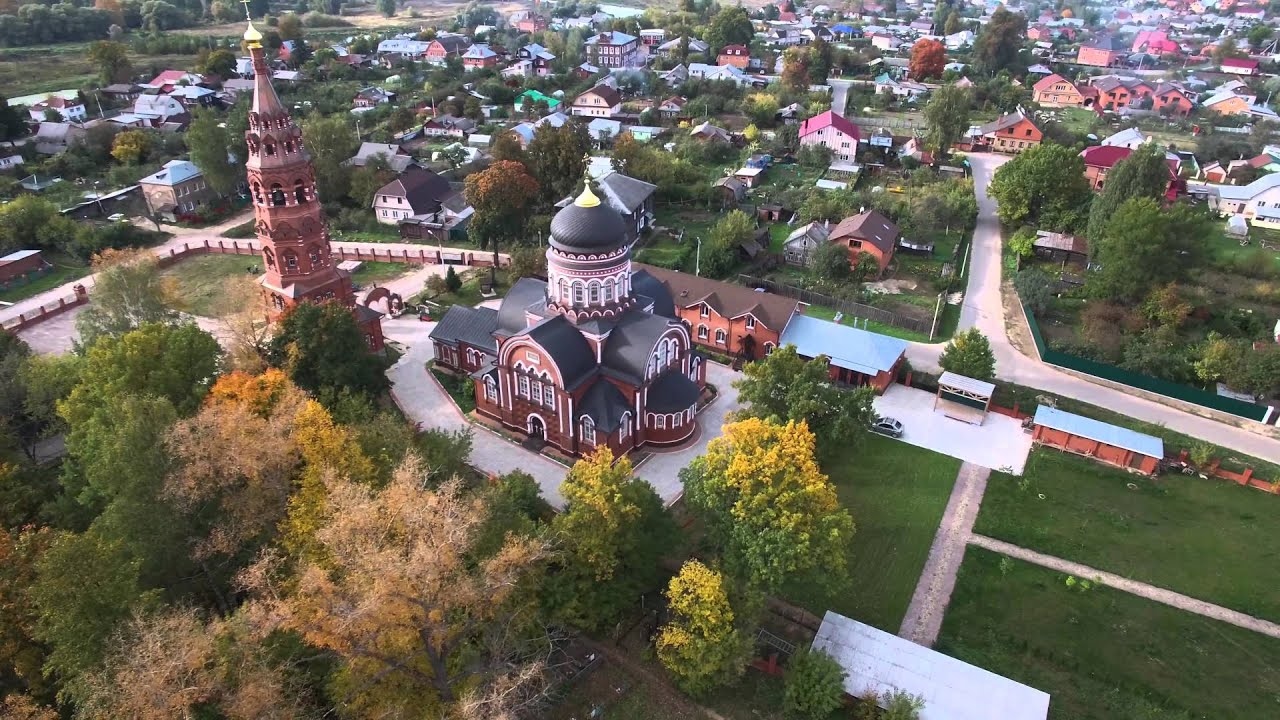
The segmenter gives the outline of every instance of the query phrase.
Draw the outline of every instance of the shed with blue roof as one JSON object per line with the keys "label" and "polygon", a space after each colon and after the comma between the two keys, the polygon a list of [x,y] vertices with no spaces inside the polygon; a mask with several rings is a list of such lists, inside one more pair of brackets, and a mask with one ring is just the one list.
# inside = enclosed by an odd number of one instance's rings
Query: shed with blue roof
{"label": "shed with blue roof", "polygon": [[903,340],[809,316],[797,314],[790,319],[780,338],[781,345],[794,345],[799,355],[808,358],[829,357],[829,373],[832,380],[851,385],[871,385],[880,394],[893,382],[905,356],[908,343]]}
{"label": "shed with blue roof", "polygon": [[1033,440],[1037,443],[1086,456],[1107,464],[1148,475],[1155,475],[1164,456],[1163,442],[1160,438],[1047,406],[1042,405],[1037,408],[1033,421]]}

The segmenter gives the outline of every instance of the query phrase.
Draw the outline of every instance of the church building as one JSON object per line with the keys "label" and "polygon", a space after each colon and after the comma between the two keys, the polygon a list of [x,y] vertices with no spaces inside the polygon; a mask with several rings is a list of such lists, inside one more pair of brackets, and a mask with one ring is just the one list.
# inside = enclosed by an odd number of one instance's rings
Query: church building
{"label": "church building", "polygon": [[674,445],[694,437],[698,401],[705,387],[705,361],[693,347],[687,325],[678,319],[670,291],[646,270],[632,270],[626,223],[619,213],[597,197],[588,186],[574,202],[557,213],[550,226],[547,279],[522,278],[513,285],[498,309],[451,306],[431,334],[438,365],[475,379],[476,411],[538,442],[544,442],[571,456],[587,454],[607,445],[617,455],[644,445]]}
{"label": "church building", "polygon": [[255,88],[246,135],[248,158],[246,162],[247,178],[256,219],[255,230],[266,272],[259,280],[274,318],[283,314],[287,309],[304,302],[337,302],[351,309],[371,351],[382,351],[381,313],[356,303],[349,274],[333,262],[328,224],[316,191],[314,169],[301,132],[273,88],[260,33],[251,23],[244,36],[253,63]]}

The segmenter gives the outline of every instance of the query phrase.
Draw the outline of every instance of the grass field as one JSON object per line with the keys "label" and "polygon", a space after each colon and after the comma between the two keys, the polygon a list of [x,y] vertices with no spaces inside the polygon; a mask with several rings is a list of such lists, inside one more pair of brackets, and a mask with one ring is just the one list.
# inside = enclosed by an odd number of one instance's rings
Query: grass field
{"label": "grass field", "polygon": [[55,267],[48,273],[35,279],[28,283],[5,290],[0,290],[0,302],[17,302],[47,291],[69,282],[76,280],[90,273],[91,268],[86,264],[67,257],[47,256],[48,261]]}
{"label": "grass field", "polygon": [[1273,670],[1280,665],[1280,641],[1104,587],[1081,591],[1067,588],[1063,575],[970,546],[967,552],[935,649],[1050,693],[1050,720],[1259,720],[1280,714],[1280,678]]}
{"label": "grass field", "polygon": [[205,254],[183,260],[162,271],[162,276],[172,279],[176,284],[176,289],[183,301],[183,310],[197,316],[206,317],[217,317],[217,307],[222,297],[227,279],[239,275],[246,275],[249,266],[262,264],[260,258],[256,256]]}
{"label": "grass field", "polygon": [[376,283],[380,284],[402,276],[412,271],[415,266],[404,263],[362,261],[361,265],[352,275],[352,282],[358,286],[367,287]]}
{"label": "grass field", "polygon": [[1280,498],[1222,481],[1182,475],[1168,475],[1153,481],[1054,450],[1036,449],[1028,463],[1023,485],[1006,475],[993,472],[974,531],[1029,548],[1129,577],[1274,621],[1280,621],[1280,536],[1275,532],[1280,514]]}
{"label": "grass field", "polygon": [[[0,49],[0,88],[4,88],[6,97],[12,97],[92,86],[99,84],[98,70],[85,58],[89,43],[65,43],[63,44]],[[195,61],[195,55],[164,55],[148,56],[129,52],[129,58],[137,74],[148,74],[152,68],[165,69],[170,68],[191,69]],[[90,115],[96,117],[96,106],[91,101],[88,108]]]}
{"label": "grass field", "polygon": [[828,599],[811,588],[798,587],[783,595],[820,616],[829,609],[895,634],[898,630],[924,565],[960,467],[958,460],[881,436],[870,436],[861,444],[824,463],[844,505],[852,514],[857,530],[847,553],[851,582]]}
{"label": "grass field", "polygon": [[[872,321],[867,321],[865,329],[880,334],[916,342],[929,342],[928,333],[922,333],[899,327]],[[819,305],[811,305],[805,309],[805,314],[827,320],[834,320],[837,310]],[[846,313],[840,323],[844,325],[855,326],[855,317]],[[857,327],[863,327],[862,319],[857,319]]]}

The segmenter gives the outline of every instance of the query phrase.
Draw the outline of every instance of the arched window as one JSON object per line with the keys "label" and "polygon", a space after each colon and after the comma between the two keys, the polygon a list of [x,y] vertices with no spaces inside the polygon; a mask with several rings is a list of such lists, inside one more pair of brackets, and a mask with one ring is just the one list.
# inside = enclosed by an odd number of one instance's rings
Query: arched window
{"label": "arched window", "polygon": [[600,284],[596,281],[591,281],[588,286],[588,299],[591,304],[598,304],[600,301]]}
{"label": "arched window", "polygon": [[725,344],[726,340],[726,332],[722,329],[717,329],[715,335],[715,342],[718,344]]}
{"label": "arched window", "polygon": [[497,401],[497,383],[491,375],[487,375],[484,380],[485,396],[488,401],[495,402]]}
{"label": "arched window", "polygon": [[294,143],[290,140],[286,140],[284,146],[286,154],[292,154],[294,151]]}
{"label": "arched window", "polygon": [[306,190],[301,180],[295,181],[294,191],[295,199],[298,204],[302,204],[307,202],[307,195]]}
{"label": "arched window", "polygon": [[263,253],[265,262],[268,268],[273,269],[275,268],[275,255],[271,248],[264,248]]}
{"label": "arched window", "polygon": [[581,435],[584,442],[592,445],[596,445],[596,438],[594,421],[588,416],[583,415],[581,422]]}
{"label": "arched window", "polygon": [[566,279],[560,278],[559,285],[560,290],[559,294],[562,302],[569,302],[570,296],[569,284]]}
{"label": "arched window", "polygon": [[696,382],[698,377],[698,373],[701,361],[695,356],[691,362],[689,378]]}
{"label": "arched window", "polygon": [[775,347],[774,343],[770,342],[764,342],[764,349],[766,356],[770,354],[774,351]]}
{"label": "arched window", "polygon": [[707,326],[703,324],[700,324],[697,329],[697,335],[698,339],[703,340],[708,339],[709,335],[709,330]]}
{"label": "arched window", "polygon": [[669,363],[669,346],[664,342],[659,344],[658,359],[656,364],[656,368],[659,372],[667,367]]}
{"label": "arched window", "polygon": [[573,300],[574,304],[579,306],[584,303],[584,287],[582,281],[575,281],[572,286],[573,288]]}
{"label": "arched window", "polygon": [[262,188],[259,182],[254,182],[252,187],[254,199],[255,204],[263,204]]}
{"label": "arched window", "polygon": [[604,300],[607,302],[612,302],[615,297],[615,280],[606,280],[604,286]]}
{"label": "arched window", "polygon": [[284,206],[286,203],[286,197],[284,192],[282,186],[278,184],[271,185],[271,204],[274,206]]}
{"label": "arched window", "polygon": [[280,295],[271,294],[271,299],[273,307],[277,310],[282,310],[286,307],[283,299]]}
{"label": "arched window", "polygon": [[626,440],[630,435],[630,416],[629,412],[625,412],[622,417],[619,429],[619,436],[620,440]]}

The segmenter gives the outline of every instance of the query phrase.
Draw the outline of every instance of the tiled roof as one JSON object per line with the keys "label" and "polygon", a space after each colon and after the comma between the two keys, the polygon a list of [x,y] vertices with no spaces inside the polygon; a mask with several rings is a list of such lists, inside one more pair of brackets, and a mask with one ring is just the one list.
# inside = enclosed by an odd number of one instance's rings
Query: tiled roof
{"label": "tiled roof", "polygon": [[800,303],[796,300],[765,292],[756,292],[751,288],[671,270],[636,264],[662,282],[671,293],[675,305],[681,309],[705,302],[723,316],[731,318],[750,313],[772,330],[782,330]]}
{"label": "tiled roof", "polygon": [[899,228],[878,212],[871,210],[844,219],[831,230],[829,237],[833,240],[849,237],[869,242],[887,256],[893,251],[899,235]]}
{"label": "tiled roof", "polygon": [[1105,168],[1110,168],[1120,161],[1129,156],[1132,152],[1129,148],[1121,145],[1100,145],[1085,149],[1080,155],[1086,166]]}

